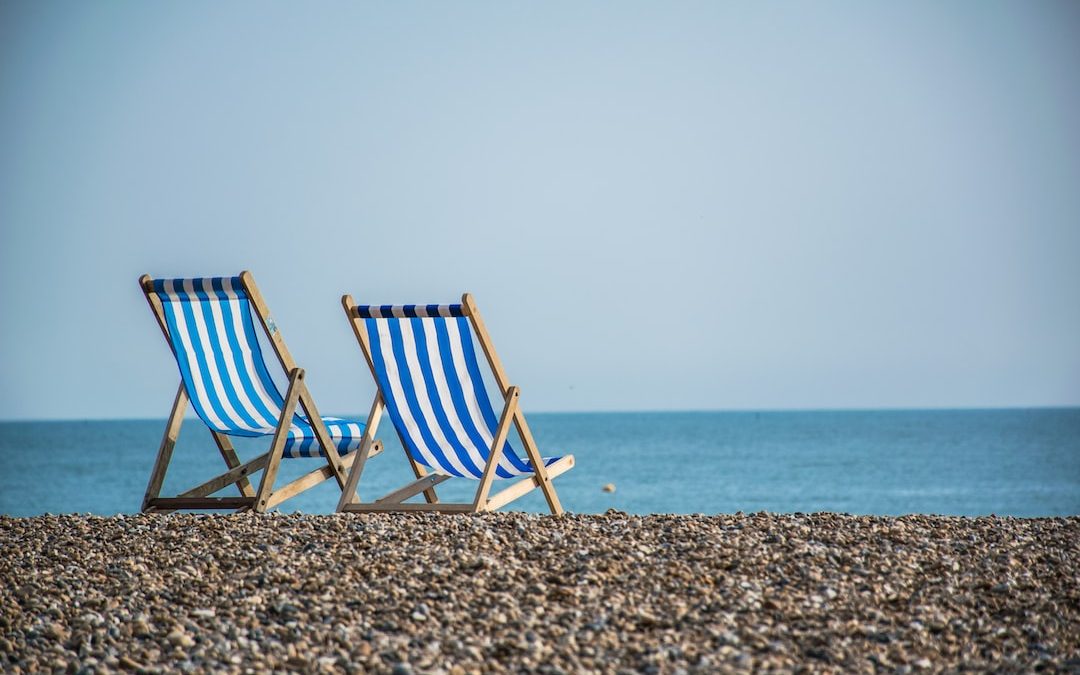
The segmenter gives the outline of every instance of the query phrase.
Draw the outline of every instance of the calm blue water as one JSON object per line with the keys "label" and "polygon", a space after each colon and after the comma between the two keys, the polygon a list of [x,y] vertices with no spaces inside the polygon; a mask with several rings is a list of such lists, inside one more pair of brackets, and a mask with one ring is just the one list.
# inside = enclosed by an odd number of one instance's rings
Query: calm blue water
{"label": "calm blue water", "polygon": [[[547,414],[529,415],[534,433],[546,454],[574,453],[578,466],[555,482],[567,510],[596,513],[612,508],[638,513],[663,512],[688,513],[832,511],[865,514],[931,513],[961,515],[1051,516],[1080,514],[1080,409],[943,411]],[[51,512],[134,513],[139,507],[163,428],[164,421],[0,422],[0,514],[29,515]],[[197,420],[187,420],[164,488],[171,494],[187,489],[225,468],[206,430]],[[365,498],[378,497],[412,478],[397,440],[383,433],[388,451],[370,462],[361,485]],[[285,504],[288,511],[331,513],[338,499],[331,481]],[[443,501],[466,498],[475,483],[453,480],[439,490]],[[318,460],[284,460],[283,480],[315,468]],[[237,440],[242,458],[251,458],[264,451],[269,441]],[[536,492],[518,503],[516,508],[541,511],[544,499]],[[600,491],[607,482],[618,486],[614,494]]]}

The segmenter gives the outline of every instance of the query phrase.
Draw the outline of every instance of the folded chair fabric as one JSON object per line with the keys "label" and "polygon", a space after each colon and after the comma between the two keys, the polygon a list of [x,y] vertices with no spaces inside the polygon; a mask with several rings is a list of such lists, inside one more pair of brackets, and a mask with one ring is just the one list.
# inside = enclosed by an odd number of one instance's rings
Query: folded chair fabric
{"label": "folded chair fabric", "polygon": [[[173,352],[180,371],[181,383],[143,503],[143,510],[204,509],[222,508],[263,511],[331,477],[343,486],[346,472],[363,437],[364,422],[320,416],[308,391],[303,370],[297,367],[251,276],[246,272],[234,277],[154,280],[144,275],[139,282]],[[188,401],[209,430],[230,470],[176,497],[160,497],[159,494]],[[278,489],[273,487],[282,457],[321,457],[327,464]],[[228,437],[273,437],[269,452],[242,465]],[[284,396],[275,384],[258,338],[256,317],[289,383]],[[242,497],[222,498],[208,496],[235,483]],[[263,469],[259,490],[253,490],[247,476]],[[381,444],[375,443],[369,455],[381,451]]]}
{"label": "folded chair fabric", "polygon": [[[371,436],[384,409],[401,439],[417,477],[417,482],[370,504],[355,503],[353,490],[363,468],[364,446],[342,495],[339,511],[408,510],[478,511],[494,509],[538,486],[542,489],[554,514],[563,511],[549,479],[573,466],[573,456],[540,457],[523,414],[517,406],[518,388],[510,386],[470,295],[466,294],[461,305],[354,305],[349,295],[342,302],[380,390],[367,425]],[[440,504],[434,494],[434,486],[452,476],[481,481],[473,504]],[[479,342],[503,399],[499,415],[488,395],[473,338]],[[509,479],[529,476],[509,493],[486,498],[493,479]],[[525,452],[523,456],[506,440],[511,422],[517,427]],[[404,504],[405,498],[424,492],[428,505]]]}

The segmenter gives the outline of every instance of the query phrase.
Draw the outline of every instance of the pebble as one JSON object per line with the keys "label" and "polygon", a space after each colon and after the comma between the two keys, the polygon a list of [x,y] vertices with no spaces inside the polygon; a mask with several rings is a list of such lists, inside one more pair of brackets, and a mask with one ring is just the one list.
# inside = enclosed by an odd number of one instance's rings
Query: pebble
{"label": "pebble", "polygon": [[932,516],[876,517],[833,514],[633,515],[612,509],[603,515],[548,517],[517,513],[453,516],[422,514],[345,516],[146,514],[111,518],[77,515],[0,519],[0,672],[57,671],[228,672],[268,671],[418,673],[527,672],[692,673],[807,670],[815,672],[1076,671],[1080,659],[1080,518],[957,518]]}

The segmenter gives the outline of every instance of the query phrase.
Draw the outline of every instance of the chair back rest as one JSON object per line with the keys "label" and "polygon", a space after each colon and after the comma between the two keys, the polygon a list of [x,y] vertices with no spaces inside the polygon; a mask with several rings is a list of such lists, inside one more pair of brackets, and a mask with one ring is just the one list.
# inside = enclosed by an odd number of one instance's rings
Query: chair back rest
{"label": "chair back rest", "polygon": [[197,414],[213,430],[236,435],[253,436],[263,435],[278,424],[284,400],[268,371],[253,321],[251,301],[240,277],[152,280],[150,290],[161,302],[170,342],[188,395]]}
{"label": "chair back rest", "polygon": [[[386,405],[388,413],[411,457],[421,464],[450,475],[480,478],[486,465],[499,421],[487,392],[474,346],[473,328],[462,304],[446,305],[377,305],[353,307],[353,315],[364,321],[373,371]],[[531,470],[507,443],[495,472],[497,477],[506,478]]]}

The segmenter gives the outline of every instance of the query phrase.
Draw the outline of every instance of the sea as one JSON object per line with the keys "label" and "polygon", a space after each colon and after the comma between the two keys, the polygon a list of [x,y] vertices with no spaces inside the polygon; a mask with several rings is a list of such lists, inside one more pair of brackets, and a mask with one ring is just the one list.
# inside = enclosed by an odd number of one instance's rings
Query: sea
{"label": "sea", "polygon": [[[577,466],[554,481],[565,509],[577,513],[602,513],[612,509],[635,514],[666,513],[834,512],[883,515],[926,514],[1042,517],[1080,515],[1080,409],[1040,409],[757,412],[678,412],[529,414],[530,424],[544,455],[574,454]],[[164,420],[0,422],[0,514],[15,516],[68,513],[107,515],[138,512],[165,424]],[[179,493],[224,470],[224,464],[204,426],[196,418],[185,421],[162,494]],[[380,429],[387,451],[369,462],[360,484],[362,499],[377,498],[412,479],[411,470],[391,428]],[[281,505],[282,512],[333,513],[340,492],[331,480]],[[439,486],[442,501],[469,501],[476,483],[458,478]],[[286,459],[278,480],[283,481],[319,467],[318,459]],[[269,439],[236,439],[243,460],[265,452]],[[536,491],[512,504],[511,510],[545,511],[544,498]],[[233,486],[218,494],[238,494]]]}

